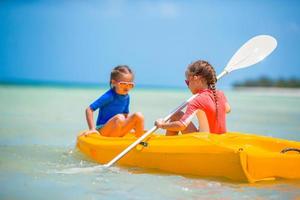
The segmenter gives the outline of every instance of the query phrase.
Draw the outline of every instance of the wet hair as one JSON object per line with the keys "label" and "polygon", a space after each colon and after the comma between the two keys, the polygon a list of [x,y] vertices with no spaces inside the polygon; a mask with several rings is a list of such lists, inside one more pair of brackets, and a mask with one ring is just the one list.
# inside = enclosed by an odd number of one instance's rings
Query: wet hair
{"label": "wet hair", "polygon": [[128,67],[130,66],[124,65],[119,65],[115,67],[111,72],[110,77],[110,81],[109,83],[111,88],[113,88],[112,85],[112,80],[118,80],[125,74],[131,74],[133,77],[134,79],[134,74],[132,70]]}
{"label": "wet hair", "polygon": [[212,91],[214,96],[214,100],[216,107],[216,116],[218,116],[218,101],[216,89],[216,84],[217,80],[216,73],[212,65],[206,61],[200,60],[199,60],[190,64],[187,69],[187,73],[190,75],[196,76],[200,76],[203,80],[205,80],[210,90],[211,89]]}

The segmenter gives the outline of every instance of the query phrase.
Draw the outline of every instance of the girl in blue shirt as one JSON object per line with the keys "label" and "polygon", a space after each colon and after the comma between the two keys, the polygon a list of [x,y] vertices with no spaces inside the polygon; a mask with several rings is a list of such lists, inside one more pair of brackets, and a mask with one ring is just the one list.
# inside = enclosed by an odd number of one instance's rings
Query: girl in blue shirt
{"label": "girl in blue shirt", "polygon": [[[119,65],[112,70],[110,78],[110,85],[111,89],[106,92],[90,105],[86,110],[86,119],[90,130],[84,133],[86,135],[98,131],[101,135],[111,137],[122,137],[133,129],[134,129],[136,137],[142,136],[144,129],[144,118],[142,114],[138,112],[137,113],[129,114],[129,108],[130,98],[128,93],[134,86],[134,75],[132,71],[128,66],[124,65]],[[95,127],[93,116],[93,112],[97,110],[98,108],[99,110],[96,126]]]}

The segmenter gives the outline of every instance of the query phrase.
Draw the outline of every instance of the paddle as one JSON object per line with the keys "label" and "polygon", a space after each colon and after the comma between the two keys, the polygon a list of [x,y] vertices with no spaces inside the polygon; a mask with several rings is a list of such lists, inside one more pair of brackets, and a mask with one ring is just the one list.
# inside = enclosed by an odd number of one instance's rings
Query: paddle
{"label": "paddle", "polygon": [[[221,74],[217,76],[218,80],[227,74],[235,70],[248,67],[253,65],[259,62],[269,55],[276,47],[277,43],[276,39],[271,36],[265,35],[259,35],[249,40],[234,54]],[[129,152],[133,148],[158,129],[155,125],[153,128],[148,131],[129,146],[113,159],[108,163],[103,166],[105,167],[109,167],[111,166]],[[194,95],[184,102],[167,116],[162,120],[167,121],[171,118],[171,116],[178,111],[183,109],[191,100],[198,95]]]}

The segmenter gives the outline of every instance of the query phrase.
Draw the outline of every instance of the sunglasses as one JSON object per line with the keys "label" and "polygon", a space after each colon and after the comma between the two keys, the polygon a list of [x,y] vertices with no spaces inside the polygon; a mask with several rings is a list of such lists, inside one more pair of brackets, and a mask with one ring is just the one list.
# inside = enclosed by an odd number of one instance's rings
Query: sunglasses
{"label": "sunglasses", "polygon": [[186,85],[189,86],[189,82],[190,84],[189,80],[185,80]]}
{"label": "sunglasses", "polygon": [[122,88],[132,89],[135,85],[134,82],[131,82],[122,81],[118,82],[118,85]]}

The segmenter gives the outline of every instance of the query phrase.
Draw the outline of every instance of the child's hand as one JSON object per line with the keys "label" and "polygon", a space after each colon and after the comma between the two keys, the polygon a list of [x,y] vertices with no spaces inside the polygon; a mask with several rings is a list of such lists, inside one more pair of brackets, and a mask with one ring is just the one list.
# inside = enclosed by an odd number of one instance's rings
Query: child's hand
{"label": "child's hand", "polygon": [[81,134],[80,136],[86,136],[90,134],[95,133],[99,134],[99,132],[95,129],[91,129],[93,130],[89,130]]}
{"label": "child's hand", "polygon": [[164,125],[164,120],[163,119],[159,119],[155,121],[155,126],[159,127],[157,128],[162,128],[163,123]]}

